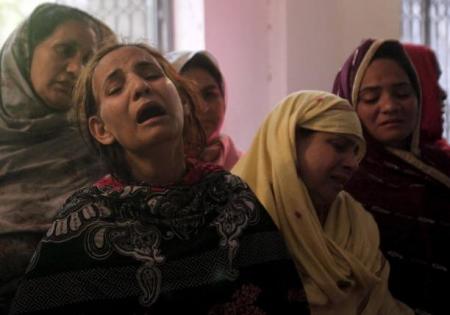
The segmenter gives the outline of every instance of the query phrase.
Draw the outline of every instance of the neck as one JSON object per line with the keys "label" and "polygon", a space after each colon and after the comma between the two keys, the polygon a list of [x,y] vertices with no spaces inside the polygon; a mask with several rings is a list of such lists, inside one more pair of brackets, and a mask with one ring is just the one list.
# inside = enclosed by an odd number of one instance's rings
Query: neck
{"label": "neck", "polygon": [[213,143],[215,142],[219,142],[220,140],[221,135],[220,128],[219,128],[215,130],[210,134],[208,135],[207,139],[207,143],[208,145]]}
{"label": "neck", "polygon": [[406,150],[404,151],[409,151],[409,143],[408,141],[404,141],[402,142],[397,142],[388,144],[387,146],[390,147],[397,149]]}
{"label": "neck", "polygon": [[313,204],[320,222],[323,227],[324,225],[329,211],[330,205],[322,202],[315,202],[313,199]]}
{"label": "neck", "polygon": [[132,174],[134,179],[150,184],[163,185],[175,182],[182,178],[186,169],[183,146],[182,142],[178,145],[174,146],[173,143],[168,144],[164,143],[152,148],[150,151],[143,154],[135,154],[132,152],[127,152],[126,157],[127,161],[131,167]]}

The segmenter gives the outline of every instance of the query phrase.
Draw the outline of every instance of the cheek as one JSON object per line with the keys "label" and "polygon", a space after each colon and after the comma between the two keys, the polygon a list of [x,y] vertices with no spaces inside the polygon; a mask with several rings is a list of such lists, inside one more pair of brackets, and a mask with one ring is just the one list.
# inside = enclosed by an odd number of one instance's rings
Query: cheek
{"label": "cheek", "polygon": [[364,126],[369,129],[376,119],[376,113],[375,109],[369,108],[365,106],[359,106],[357,110],[357,114],[363,126]]}
{"label": "cheek", "polygon": [[119,106],[113,106],[116,104],[106,103],[100,103],[100,110],[99,114],[104,123],[106,127],[112,130],[117,129],[122,129],[127,127],[127,122],[128,120],[125,114]]}
{"label": "cheek", "polygon": [[219,101],[216,108],[216,116],[221,122],[224,118],[225,114],[225,106],[224,102],[220,101]]}
{"label": "cheek", "polygon": [[419,109],[417,101],[415,99],[410,101],[403,104],[403,113],[404,117],[408,123],[404,126],[407,130],[404,131],[408,133],[408,134],[412,133],[415,129],[418,122],[419,116]]}
{"label": "cheek", "polygon": [[42,84],[46,79],[46,71],[42,68],[42,64],[41,59],[40,59],[38,54],[34,54],[36,55],[33,58],[33,59],[30,71],[30,77],[33,88],[37,91],[39,91],[41,87],[44,84]]}
{"label": "cheek", "polygon": [[187,105],[183,104],[176,88],[171,83],[169,86],[165,88],[165,93],[164,91],[163,97],[167,102],[168,110],[169,110],[179,119],[183,120],[185,115],[189,115],[189,105]]}
{"label": "cheek", "polygon": [[318,174],[320,173],[320,169],[316,163],[317,159],[315,152],[312,150],[307,150],[299,153],[300,157],[297,168],[299,174],[302,179],[309,189],[313,188],[312,187],[316,186],[316,182],[318,178]]}
{"label": "cheek", "polygon": [[207,111],[200,111],[199,114],[199,118],[206,124],[211,128],[217,129],[217,128],[221,127],[222,124],[224,119],[225,114],[224,111],[223,103],[222,103],[218,101],[214,101],[216,102],[211,102],[208,104],[209,108]]}
{"label": "cheek", "polygon": [[415,101],[414,101],[409,104],[408,104],[406,108],[408,115],[415,126],[415,124],[418,118],[419,109],[418,107],[418,103]]}

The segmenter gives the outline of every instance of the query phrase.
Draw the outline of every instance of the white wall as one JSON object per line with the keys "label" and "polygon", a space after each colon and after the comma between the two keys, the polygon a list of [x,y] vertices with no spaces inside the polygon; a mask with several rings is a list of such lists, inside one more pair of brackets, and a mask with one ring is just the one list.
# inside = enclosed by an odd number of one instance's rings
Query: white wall
{"label": "white wall", "polygon": [[327,0],[299,1],[293,0],[287,2],[288,38],[288,91],[294,91],[298,89],[318,89],[331,90],[334,77],[340,67],[356,46],[360,43],[363,38],[373,37],[386,38],[400,38],[401,0],[393,0],[374,1],[370,0],[347,0],[331,1]]}
{"label": "white wall", "polygon": [[213,53],[218,59],[227,83],[228,105],[224,131],[232,136],[240,148],[247,149],[258,127],[271,108],[288,93],[302,89],[317,89],[330,90],[335,74],[346,58],[363,38],[372,37],[400,38],[401,0],[227,0],[204,0],[205,28],[205,48]]}
{"label": "white wall", "polygon": [[204,11],[204,4],[203,0],[173,0],[173,4],[176,9],[174,11],[174,47],[178,50],[203,50],[205,47],[205,31],[204,26],[205,22]]}
{"label": "white wall", "polygon": [[269,78],[269,38],[267,29],[268,17],[267,1],[241,0],[205,0],[205,47],[217,57],[225,78],[228,105],[224,127],[224,132],[232,136],[238,147],[244,149],[248,147],[257,127],[268,111],[271,105],[268,100]]}

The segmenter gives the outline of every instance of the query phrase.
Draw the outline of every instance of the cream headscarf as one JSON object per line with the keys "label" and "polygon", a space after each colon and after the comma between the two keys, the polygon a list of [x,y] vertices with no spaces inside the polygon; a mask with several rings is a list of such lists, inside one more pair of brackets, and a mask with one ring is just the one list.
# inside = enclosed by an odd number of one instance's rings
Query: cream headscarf
{"label": "cream headscarf", "polygon": [[372,217],[345,191],[340,192],[331,207],[324,226],[321,225],[305,185],[296,170],[296,129],[300,127],[313,130],[352,135],[359,139],[359,160],[364,156],[365,148],[361,126],[356,114],[346,100],[325,92],[303,91],[292,94],[282,101],[267,118],[258,132],[249,151],[231,171],[246,181],[270,214],[282,233],[286,241],[303,279],[308,298],[314,314],[402,314],[401,307],[391,296],[387,288],[389,266],[379,250],[379,236],[377,227]]}

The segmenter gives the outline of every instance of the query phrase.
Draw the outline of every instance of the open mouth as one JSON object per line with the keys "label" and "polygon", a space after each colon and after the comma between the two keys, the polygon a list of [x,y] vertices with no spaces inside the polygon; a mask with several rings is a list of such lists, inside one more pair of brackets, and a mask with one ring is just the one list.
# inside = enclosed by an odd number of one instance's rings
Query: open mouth
{"label": "open mouth", "polygon": [[137,114],[137,124],[141,124],[148,120],[156,117],[165,115],[166,113],[165,109],[160,105],[156,103],[151,102],[144,105],[140,108]]}

